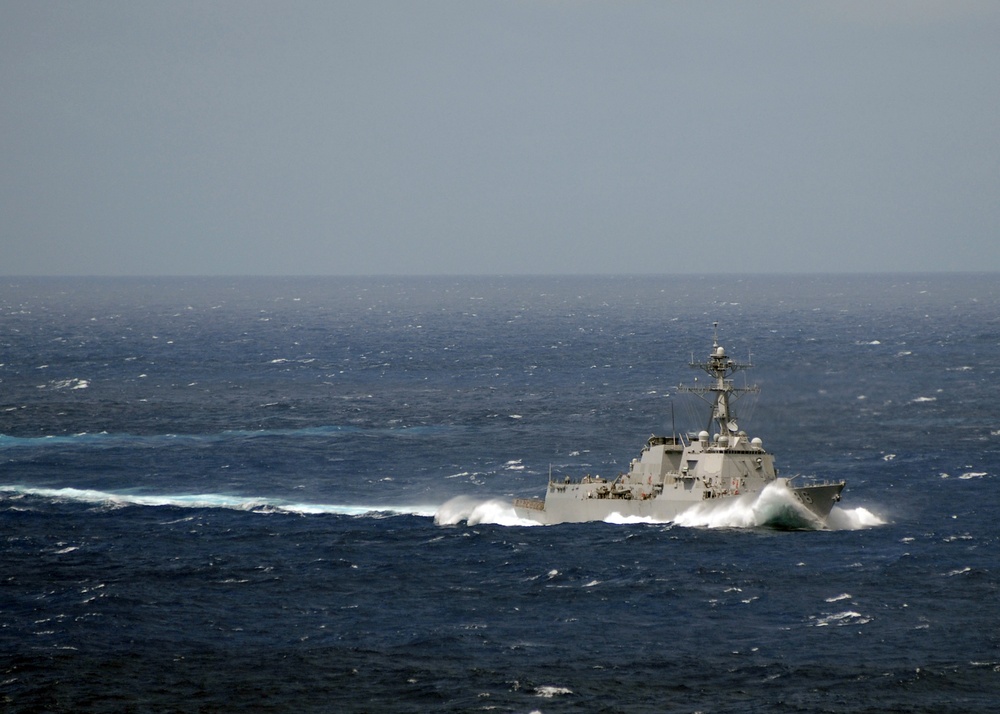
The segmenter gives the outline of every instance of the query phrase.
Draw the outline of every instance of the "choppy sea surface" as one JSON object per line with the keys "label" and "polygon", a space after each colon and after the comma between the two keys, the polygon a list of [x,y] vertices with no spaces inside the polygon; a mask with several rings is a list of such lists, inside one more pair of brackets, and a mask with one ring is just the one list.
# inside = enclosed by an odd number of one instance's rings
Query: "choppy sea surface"
{"label": "choppy sea surface", "polygon": [[[502,278],[0,279],[0,703],[10,712],[747,712],[994,712],[1000,689],[1000,275]],[[825,530],[780,530],[759,525],[745,509],[661,523],[619,522],[527,527],[508,508],[511,496],[541,496],[549,475],[622,472],[650,434],[698,427],[704,418],[675,386],[696,376],[687,363],[708,355],[716,320],[720,345],[752,363],[762,394],[742,406],[741,425],[773,452],[783,473],[847,479],[847,487]]]}

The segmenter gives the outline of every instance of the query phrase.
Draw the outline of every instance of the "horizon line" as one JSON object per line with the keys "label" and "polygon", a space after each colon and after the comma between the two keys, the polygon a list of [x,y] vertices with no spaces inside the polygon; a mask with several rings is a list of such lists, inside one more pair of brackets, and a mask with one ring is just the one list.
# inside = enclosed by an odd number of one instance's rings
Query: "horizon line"
{"label": "horizon line", "polygon": [[972,275],[999,275],[1000,269],[973,269],[967,270],[945,269],[941,270],[904,270],[822,271],[818,270],[751,272],[636,272],[523,273],[513,272],[481,273],[264,273],[136,273],[118,274],[106,273],[52,274],[34,273],[0,274],[0,280],[35,279],[259,279],[342,279],[346,278],[411,279],[548,278],[671,278],[728,277],[732,278],[765,277],[828,276],[832,277]]}

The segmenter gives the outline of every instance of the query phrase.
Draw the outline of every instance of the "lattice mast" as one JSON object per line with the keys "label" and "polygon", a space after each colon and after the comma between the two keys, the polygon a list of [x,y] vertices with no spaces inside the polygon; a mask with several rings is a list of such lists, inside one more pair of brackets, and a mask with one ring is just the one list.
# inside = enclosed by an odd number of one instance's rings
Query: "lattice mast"
{"label": "lattice mast", "polygon": [[718,322],[713,323],[714,331],[713,349],[706,362],[696,362],[692,356],[689,366],[703,370],[710,378],[709,386],[693,385],[679,385],[678,391],[697,395],[712,407],[707,430],[711,433],[714,425],[716,433],[720,435],[739,434],[739,425],[731,404],[746,394],[756,394],[760,392],[760,388],[757,384],[740,387],[735,386],[731,377],[737,372],[752,368],[751,362],[741,363],[730,358],[718,343]]}

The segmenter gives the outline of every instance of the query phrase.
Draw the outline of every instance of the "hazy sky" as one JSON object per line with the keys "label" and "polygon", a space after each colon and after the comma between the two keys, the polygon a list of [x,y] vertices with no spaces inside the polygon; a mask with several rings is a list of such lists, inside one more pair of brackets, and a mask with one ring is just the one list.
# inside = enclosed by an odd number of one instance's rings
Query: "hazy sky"
{"label": "hazy sky", "polygon": [[148,0],[47,2],[0,0],[0,274],[466,274],[786,272],[1000,270],[1000,2],[993,0],[811,2],[363,1],[284,2]]}

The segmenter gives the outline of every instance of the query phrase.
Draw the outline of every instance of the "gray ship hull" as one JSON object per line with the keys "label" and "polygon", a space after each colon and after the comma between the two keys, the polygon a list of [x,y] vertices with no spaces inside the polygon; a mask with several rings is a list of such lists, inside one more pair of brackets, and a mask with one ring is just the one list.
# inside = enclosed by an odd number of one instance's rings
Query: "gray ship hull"
{"label": "gray ship hull", "polygon": [[[626,521],[671,522],[694,509],[722,509],[739,504],[752,509],[763,491],[705,497],[702,491],[700,497],[668,498],[663,495],[647,497],[594,498],[585,483],[554,484],[543,499],[515,499],[513,503],[516,515],[520,518],[547,525],[596,521]],[[762,516],[760,525],[813,528],[822,527],[835,504],[839,501],[844,482],[810,484],[790,487],[785,479],[775,479],[778,488],[783,490],[787,497],[774,499]]]}

